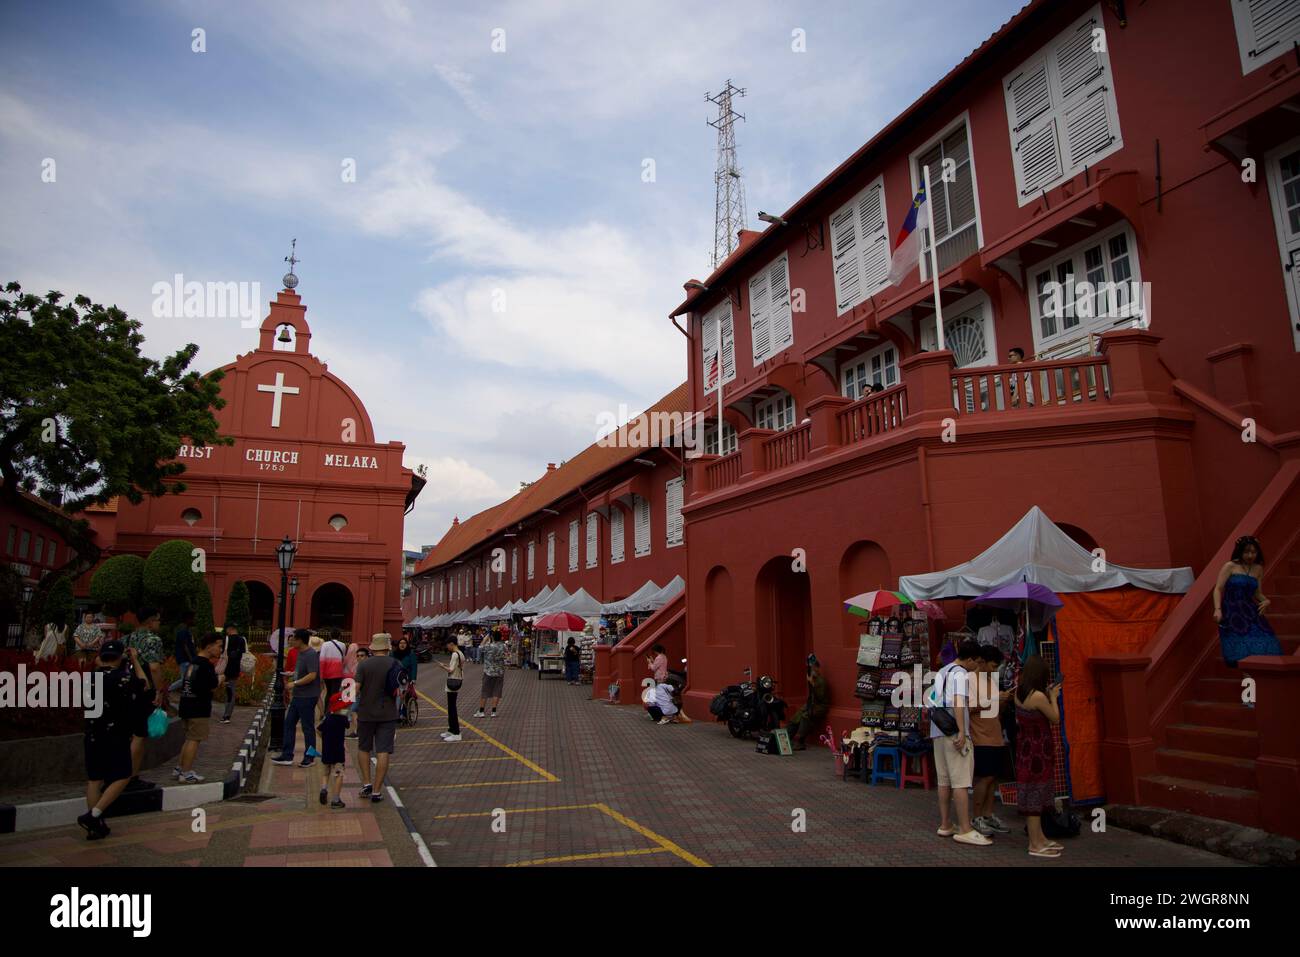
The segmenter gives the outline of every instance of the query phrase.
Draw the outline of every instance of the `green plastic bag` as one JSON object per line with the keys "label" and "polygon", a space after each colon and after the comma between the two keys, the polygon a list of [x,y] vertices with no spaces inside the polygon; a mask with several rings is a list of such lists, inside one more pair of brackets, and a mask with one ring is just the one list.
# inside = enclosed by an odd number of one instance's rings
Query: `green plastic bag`
{"label": "green plastic bag", "polygon": [[149,717],[147,723],[148,736],[151,738],[160,738],[166,734],[169,724],[169,719],[165,710],[159,707],[155,709]]}

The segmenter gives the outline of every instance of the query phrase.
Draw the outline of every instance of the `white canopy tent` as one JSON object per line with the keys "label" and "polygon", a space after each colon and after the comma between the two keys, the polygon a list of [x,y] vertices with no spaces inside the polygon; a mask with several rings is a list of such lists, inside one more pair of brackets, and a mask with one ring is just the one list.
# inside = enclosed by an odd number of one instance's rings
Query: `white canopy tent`
{"label": "white canopy tent", "polygon": [[537,607],[543,604],[549,600],[553,590],[550,586],[546,586],[531,598],[523,602],[516,611],[522,613],[529,614],[535,611]]}
{"label": "white canopy tent", "polygon": [[542,614],[548,614],[554,612],[568,612],[583,618],[595,617],[600,615],[603,607],[601,603],[590,595],[585,589],[580,588],[575,592],[564,599],[553,604],[549,604]]}
{"label": "white canopy tent", "polygon": [[676,576],[666,585],[656,593],[645,600],[645,610],[653,611],[661,608],[672,600],[679,594],[685,590],[685,582],[681,576]]}
{"label": "white canopy tent", "polygon": [[557,585],[544,600],[530,602],[524,613],[531,615],[545,614],[570,597],[570,593],[561,585]]}
{"label": "white canopy tent", "polygon": [[652,580],[648,581],[630,595],[623,599],[602,605],[601,612],[610,615],[621,614],[631,611],[639,611],[646,610],[644,604],[645,600],[659,592],[662,588]]}
{"label": "white canopy tent", "polygon": [[914,600],[976,597],[1000,586],[1026,581],[1043,585],[1058,593],[1088,592],[1129,585],[1155,592],[1182,594],[1190,589],[1194,576],[1191,568],[1141,569],[1122,566],[1107,562],[1100,571],[1093,570],[1098,558],[1067,535],[1038,507],[1034,506],[1012,528],[990,547],[971,560],[942,571],[901,577],[898,588]]}

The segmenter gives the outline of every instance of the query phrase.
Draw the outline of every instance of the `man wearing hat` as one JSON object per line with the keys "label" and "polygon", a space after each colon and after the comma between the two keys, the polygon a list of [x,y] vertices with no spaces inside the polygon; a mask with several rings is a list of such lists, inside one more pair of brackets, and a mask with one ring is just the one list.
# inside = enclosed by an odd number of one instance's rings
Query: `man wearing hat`
{"label": "man wearing hat", "polygon": [[84,745],[87,782],[86,798],[88,811],[76,821],[87,832],[87,840],[98,840],[109,836],[110,830],[103,817],[105,811],[123,791],[132,776],[132,729],[136,704],[149,696],[145,672],[136,649],[126,650],[122,641],[110,640],[100,647],[95,677],[101,696],[99,714],[85,721]]}
{"label": "man wearing hat", "polygon": [[292,765],[296,740],[296,726],[301,723],[303,730],[306,752],[298,767],[306,768],[314,764],[314,758],[309,755],[316,748],[315,711],[322,685],[319,676],[319,653],[310,647],[312,633],[307,629],[299,628],[294,631],[290,640],[297,653],[293,679],[285,684],[291,693],[289,705],[286,709],[282,752],[271,761],[277,765]]}
{"label": "man wearing hat", "polygon": [[[360,792],[361,798],[376,803],[383,801],[383,784],[394,747],[398,718],[397,694],[399,683],[400,664],[391,657],[391,636],[385,632],[373,635],[369,648],[370,655],[359,663],[355,675],[358,725],[358,768],[363,785]],[[370,754],[377,751],[377,760],[373,784],[371,780]]]}

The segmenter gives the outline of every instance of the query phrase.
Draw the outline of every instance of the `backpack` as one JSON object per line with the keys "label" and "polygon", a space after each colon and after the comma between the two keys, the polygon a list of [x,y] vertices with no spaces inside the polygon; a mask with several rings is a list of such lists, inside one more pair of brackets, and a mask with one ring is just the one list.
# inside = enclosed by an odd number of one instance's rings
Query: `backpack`
{"label": "backpack", "polygon": [[1044,836],[1051,838],[1066,837],[1075,837],[1079,835],[1082,823],[1080,817],[1067,805],[1058,810],[1042,814],[1041,819],[1041,824]]}

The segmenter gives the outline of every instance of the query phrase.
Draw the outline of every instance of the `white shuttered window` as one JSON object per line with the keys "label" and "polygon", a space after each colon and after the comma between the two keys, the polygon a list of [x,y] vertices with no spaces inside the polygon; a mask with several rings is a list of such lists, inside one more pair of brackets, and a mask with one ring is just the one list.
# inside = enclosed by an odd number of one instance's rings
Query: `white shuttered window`
{"label": "white shuttered window", "polygon": [[1003,79],[1019,205],[1031,203],[1046,190],[1072,177],[1122,147],[1113,77],[1109,61],[1101,10],[1099,5],[1044,47],[1036,56]]}
{"label": "white shuttered window", "polygon": [[517,583],[518,579],[518,558],[519,560],[518,547],[512,549],[511,566],[511,580],[512,584]]}
{"label": "white shuttered window", "polygon": [[555,570],[555,556],[556,536],[554,532],[548,533],[547,546],[547,574],[554,574]]}
{"label": "white shuttered window", "polygon": [[1231,0],[1243,73],[1247,74],[1278,57],[1293,50],[1296,42],[1300,41],[1300,0]]}
{"label": "white shuttered window", "polygon": [[578,570],[579,560],[579,522],[576,519],[569,524],[569,538],[568,547],[569,551],[568,564],[569,571],[573,572]]}
{"label": "white shuttered window", "polygon": [[890,248],[882,176],[875,181],[834,214],[830,219],[837,314],[842,314],[887,285],[890,262]]}
{"label": "white shuttered window", "polygon": [[532,580],[535,576],[535,542],[529,542],[527,546],[527,579]]}
{"label": "white shuttered window", "polygon": [[624,516],[622,510],[616,506],[611,506],[610,527],[611,563],[615,564],[623,562],[625,556],[624,537]]}
{"label": "white shuttered window", "polygon": [[684,477],[667,481],[665,498],[666,506],[666,547],[672,547],[683,544],[684,539],[684,527],[682,511],[684,499]]}
{"label": "white shuttered window", "polygon": [[717,384],[718,370],[713,368],[717,347],[720,327],[722,347],[721,379],[724,384],[733,380],[736,374],[735,365],[733,333],[733,321],[730,299],[720,304],[704,316],[702,324],[702,379],[705,393],[715,391]]}
{"label": "white shuttered window", "polygon": [[651,553],[651,502],[637,495],[634,502],[634,557],[641,557]]}
{"label": "white shuttered window", "polygon": [[587,515],[586,522],[586,568],[596,568],[599,562],[598,541],[598,513],[592,512]]}
{"label": "white shuttered window", "polygon": [[779,353],[793,343],[792,313],[788,264],[788,254],[783,254],[750,278],[749,285],[750,317],[753,364],[757,366],[770,357]]}

